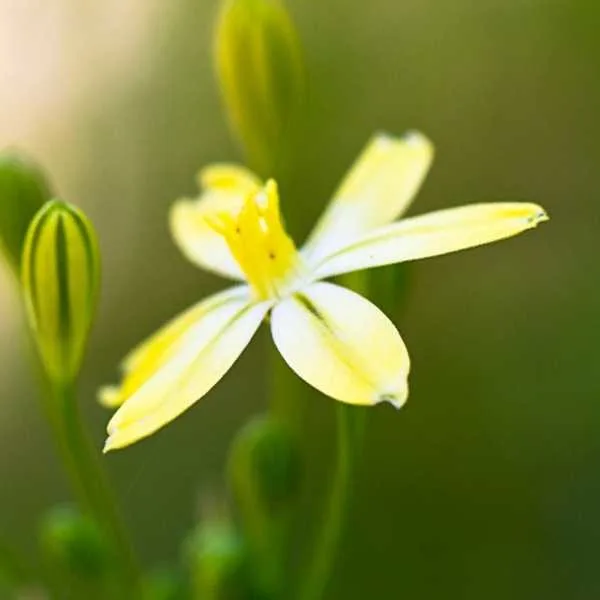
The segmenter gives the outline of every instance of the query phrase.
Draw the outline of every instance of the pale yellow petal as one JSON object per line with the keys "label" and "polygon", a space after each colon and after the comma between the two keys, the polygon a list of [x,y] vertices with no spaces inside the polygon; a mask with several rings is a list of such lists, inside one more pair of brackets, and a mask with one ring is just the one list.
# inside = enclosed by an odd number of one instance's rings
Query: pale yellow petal
{"label": "pale yellow petal", "polygon": [[105,386],[99,390],[98,399],[101,404],[109,408],[117,408],[128,398],[180,349],[182,337],[188,332],[190,328],[206,316],[217,310],[234,302],[249,302],[251,295],[249,286],[241,285],[211,296],[194,305],[164,325],[160,329],[129,352],[121,364],[123,375],[122,382],[118,385]]}
{"label": "pale yellow petal", "polygon": [[400,139],[381,134],[374,137],[357,160],[335,194],[334,198],[317,224],[306,245],[304,251],[309,259],[317,260],[347,244],[357,236],[395,220],[406,210],[419,189],[428,171],[433,158],[433,146],[427,138],[418,132],[410,132]]}
{"label": "pale yellow petal", "polygon": [[508,238],[531,228],[548,219],[544,209],[537,205],[526,203],[492,203],[488,204],[477,204],[439,211],[400,221],[369,233],[325,259],[314,271],[314,278],[320,279],[354,271],[440,255],[465,249]]}
{"label": "pale yellow petal", "polygon": [[215,165],[200,171],[199,182],[202,191],[198,199],[181,199],[174,204],[170,213],[170,222],[172,234],[177,244],[188,259],[200,267],[234,279],[244,280],[244,276],[222,235],[216,231],[211,223],[211,218],[218,214],[230,214],[234,216],[238,214],[246,198],[260,189],[261,181],[249,171],[241,167],[230,165]]}
{"label": "pale yellow petal", "polygon": [[410,364],[407,350],[395,326],[377,307],[361,296],[344,288],[328,283],[314,283],[301,292],[281,302],[272,310],[271,327],[274,341],[286,362],[300,377],[325,394],[343,402],[358,405],[371,405],[387,401],[399,408],[405,401],[408,393],[407,380]]}
{"label": "pale yellow petal", "polygon": [[127,446],[151,434],[173,420],[208,392],[228,371],[250,341],[270,307],[269,302],[251,303],[247,298],[233,296],[226,301],[215,303],[210,310],[202,311],[197,320],[188,324],[185,332],[178,336],[164,351],[160,360],[154,355],[154,351],[147,347],[132,373],[141,374],[143,370],[148,377],[142,381],[136,381],[133,390],[110,421],[108,427],[109,436],[105,446],[105,451]]}

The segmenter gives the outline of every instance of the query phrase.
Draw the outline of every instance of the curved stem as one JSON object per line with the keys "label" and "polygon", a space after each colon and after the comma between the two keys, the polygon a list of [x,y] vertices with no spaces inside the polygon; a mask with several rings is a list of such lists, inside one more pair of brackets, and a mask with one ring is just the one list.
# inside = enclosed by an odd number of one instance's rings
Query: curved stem
{"label": "curved stem", "polygon": [[71,382],[53,383],[51,402],[47,403],[47,411],[66,470],[75,493],[83,509],[95,518],[104,530],[112,543],[118,562],[122,569],[122,576],[129,594],[128,598],[136,598],[139,592],[139,573],[133,550],[123,523],[105,471],[100,462],[99,456],[90,439],[81,420],[80,411],[76,400],[74,386]]}

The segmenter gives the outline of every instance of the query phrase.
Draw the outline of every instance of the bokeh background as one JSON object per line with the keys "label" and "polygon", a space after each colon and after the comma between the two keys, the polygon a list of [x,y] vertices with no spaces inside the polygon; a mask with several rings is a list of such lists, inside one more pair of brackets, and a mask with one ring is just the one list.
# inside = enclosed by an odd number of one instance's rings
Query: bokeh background
{"label": "bokeh background", "polygon": [[[409,298],[391,311],[413,354],[412,397],[402,412],[383,406],[370,411],[365,452],[355,484],[351,517],[328,598],[584,599],[600,598],[600,261],[600,110],[600,6],[591,0],[288,0],[304,45],[310,80],[309,101],[291,183],[284,191],[284,210],[298,239],[305,235],[348,166],[374,130],[422,129],[437,143],[437,161],[411,213],[476,201],[524,199],[544,204],[553,219],[538,230],[497,245],[420,262],[411,268]],[[0,146],[17,146],[34,155],[48,169],[62,197],[85,208],[99,230],[105,268],[102,302],[81,384],[86,415],[99,447],[108,416],[95,402],[95,389],[116,378],[120,356],[166,319],[224,283],[187,263],[170,240],[165,216],[174,198],[195,193],[194,175],[200,166],[218,160],[238,160],[221,107],[209,53],[217,0],[111,0],[92,4],[71,0],[0,0]],[[159,565],[176,557],[182,539],[197,517],[200,496],[223,485],[222,472],[231,438],[248,417],[264,409],[267,332],[262,332],[223,382],[193,409],[155,437],[106,458],[139,550],[148,565]],[[0,273],[0,531],[29,552],[35,547],[34,530],[45,507],[69,497],[41,412],[20,310],[7,268]],[[334,404],[300,384],[308,412],[304,432],[310,482],[299,549],[319,527],[319,508],[330,473]]]}

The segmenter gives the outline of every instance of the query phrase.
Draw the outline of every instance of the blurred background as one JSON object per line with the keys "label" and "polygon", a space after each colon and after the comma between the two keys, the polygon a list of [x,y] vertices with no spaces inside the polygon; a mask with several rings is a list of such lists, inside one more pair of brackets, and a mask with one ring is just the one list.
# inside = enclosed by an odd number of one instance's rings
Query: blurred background
{"label": "blurred background", "polygon": [[[600,164],[600,5],[590,0],[287,0],[303,42],[310,79],[308,108],[291,181],[282,200],[293,233],[301,240],[368,137],[377,129],[399,134],[412,127],[426,132],[437,144],[437,161],[410,214],[476,201],[527,200],[543,204],[552,220],[536,231],[496,245],[413,264],[408,299],[390,311],[412,354],[411,399],[400,413],[384,405],[370,411],[365,452],[356,482],[351,517],[328,598],[591,599],[600,597],[600,343],[600,202],[597,172]],[[194,194],[197,168],[213,161],[239,160],[221,108],[210,51],[217,0],[109,0],[88,5],[74,0],[0,0],[0,147],[16,146],[35,156],[50,173],[61,197],[85,208],[99,231],[104,265],[103,297],[80,387],[87,417],[99,447],[109,415],[95,403],[95,389],[116,379],[119,359],[159,324],[225,283],[196,269],[181,256],[169,237],[166,215],[176,197]],[[264,367],[268,333],[265,327],[231,372],[204,400],[158,435],[106,459],[143,560],[151,566],[172,560],[197,516],[201,494],[223,487],[222,472],[231,438],[249,416],[266,408]],[[28,551],[34,547],[34,530],[45,507],[70,497],[39,406],[19,303],[7,268],[0,275],[0,532]],[[308,541],[316,528],[332,455],[333,403],[298,382],[306,399],[305,443],[311,484],[305,503]]]}

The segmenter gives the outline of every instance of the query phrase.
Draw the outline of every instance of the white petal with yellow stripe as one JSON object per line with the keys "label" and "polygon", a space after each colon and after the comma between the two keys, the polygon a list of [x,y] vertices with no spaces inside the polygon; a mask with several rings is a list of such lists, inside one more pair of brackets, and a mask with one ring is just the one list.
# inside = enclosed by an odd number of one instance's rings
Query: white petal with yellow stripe
{"label": "white petal with yellow stripe", "polygon": [[393,221],[405,212],[421,186],[433,159],[433,145],[425,136],[417,132],[411,132],[399,139],[383,134],[376,135],[367,145],[335,193],[334,198],[317,224],[304,249],[305,256],[314,261],[346,244],[357,236]]}
{"label": "white petal with yellow stripe", "polygon": [[440,255],[466,249],[511,237],[534,227],[548,218],[544,210],[538,205],[526,203],[490,203],[470,205],[434,212],[421,216],[406,219],[368,233],[326,258],[314,268],[313,278],[320,279],[354,271]]}
{"label": "white petal with yellow stripe", "polygon": [[400,407],[406,400],[408,393],[407,379],[410,367],[408,352],[395,326],[379,309],[367,300],[354,292],[333,284],[320,282],[311,285],[302,291],[284,300],[273,309],[271,317],[271,326],[274,342],[289,366],[304,380],[325,394],[343,402],[356,405],[371,405],[386,401]]}
{"label": "white petal with yellow stripe", "polygon": [[269,302],[253,302],[246,287],[242,286],[221,293],[204,300],[167,326],[128,357],[124,366],[127,372],[121,389],[113,388],[111,401],[123,404],[108,424],[109,437],[105,446],[105,451],[126,446],[154,432],[174,419],[207,393],[227,372],[248,344],[271,306]]}

